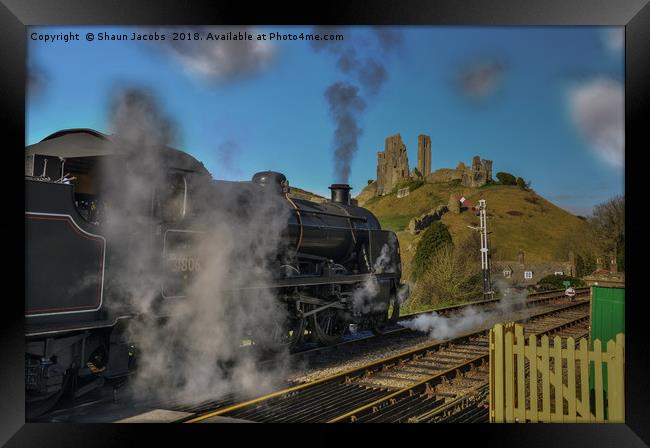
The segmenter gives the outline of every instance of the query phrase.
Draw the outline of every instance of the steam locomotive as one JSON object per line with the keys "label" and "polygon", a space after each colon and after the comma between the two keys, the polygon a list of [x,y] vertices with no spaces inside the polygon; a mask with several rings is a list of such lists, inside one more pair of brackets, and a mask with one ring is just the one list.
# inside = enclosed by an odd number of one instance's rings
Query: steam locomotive
{"label": "steam locomotive", "polygon": [[[255,174],[250,182],[215,181],[200,162],[186,153],[166,146],[160,150],[164,183],[151,188],[149,205],[145,207],[148,220],[128,223],[118,234],[106,232],[102,217],[103,165],[119,159],[112,136],[88,129],[70,129],[57,132],[26,148],[25,183],[26,267],[26,345],[25,374],[27,405],[37,414],[68,390],[79,396],[103,384],[105,380],[121,377],[133,370],[134,348],[129,340],[127,328],[138,317],[138,308],[121,301],[115,279],[128,254],[113,249],[130,238],[130,232],[146,234],[145,243],[156,256],[152,263],[159,267],[157,281],[150,288],[160,305],[157,312],[163,318],[170,303],[193,300],[186,284],[201,265],[191,245],[200,211],[218,206],[224,196],[239,195],[235,208],[246,213],[246,195],[271,194],[287,217],[282,234],[283,250],[271,264],[273,277],[265,286],[286,309],[286,319],[275,327],[273,342],[294,349],[308,339],[327,345],[339,341],[352,324],[380,333],[399,313],[400,264],[399,245],[393,232],[382,230],[376,217],[369,211],[356,205],[346,184],[331,185],[331,199],[318,203],[291,195],[287,178],[280,173],[268,171]],[[126,163],[122,171],[114,171],[113,176],[133,176]],[[360,304],[358,298],[370,281],[373,287]]]}

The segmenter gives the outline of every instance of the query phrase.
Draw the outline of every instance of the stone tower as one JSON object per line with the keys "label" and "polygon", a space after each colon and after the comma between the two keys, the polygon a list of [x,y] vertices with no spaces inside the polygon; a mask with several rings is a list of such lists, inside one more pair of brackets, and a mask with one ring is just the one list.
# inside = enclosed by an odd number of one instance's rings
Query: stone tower
{"label": "stone tower", "polygon": [[406,147],[401,138],[399,133],[385,138],[385,148],[383,152],[378,152],[377,177],[377,195],[379,196],[390,193],[397,184],[409,179],[409,168]]}
{"label": "stone tower", "polygon": [[423,134],[418,136],[417,168],[420,173],[424,177],[431,173],[431,141],[430,136],[424,135]]}

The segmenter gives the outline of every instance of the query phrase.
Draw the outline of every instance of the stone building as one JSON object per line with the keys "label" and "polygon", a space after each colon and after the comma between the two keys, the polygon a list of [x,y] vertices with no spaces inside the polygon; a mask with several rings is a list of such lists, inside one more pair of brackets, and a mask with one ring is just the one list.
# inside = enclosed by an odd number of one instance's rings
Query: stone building
{"label": "stone building", "polygon": [[423,178],[431,173],[431,138],[427,135],[422,134],[418,136],[417,169]]}
{"label": "stone building", "polygon": [[534,285],[541,279],[549,275],[558,275],[575,276],[575,262],[569,253],[569,261],[528,262],[525,259],[524,251],[519,251],[518,256],[516,261],[492,261],[492,280],[501,280],[513,286],[523,286]]}
{"label": "stone building", "polygon": [[406,147],[402,140],[400,133],[385,138],[385,148],[383,152],[378,152],[377,177],[377,195],[380,196],[390,193],[399,183],[409,180],[409,168]]}

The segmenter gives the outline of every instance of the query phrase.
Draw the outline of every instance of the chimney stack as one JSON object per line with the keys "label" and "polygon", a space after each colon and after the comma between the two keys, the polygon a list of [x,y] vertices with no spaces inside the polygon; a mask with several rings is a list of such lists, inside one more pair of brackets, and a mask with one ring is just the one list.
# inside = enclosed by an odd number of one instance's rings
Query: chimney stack
{"label": "chimney stack", "polygon": [[525,261],[524,256],[524,251],[522,250],[521,249],[518,253],[518,263],[523,266]]}

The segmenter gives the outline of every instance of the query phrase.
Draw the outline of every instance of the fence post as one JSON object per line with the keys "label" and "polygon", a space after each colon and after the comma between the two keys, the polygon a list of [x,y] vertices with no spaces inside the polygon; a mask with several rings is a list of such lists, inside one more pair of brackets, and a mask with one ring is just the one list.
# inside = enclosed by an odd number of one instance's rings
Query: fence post
{"label": "fence post", "polygon": [[573,423],[577,422],[576,413],[576,402],[577,398],[576,393],[576,384],[575,341],[573,337],[569,337],[567,340],[567,370],[568,374],[567,381],[568,379],[567,389],[568,395],[567,399],[568,403],[568,414],[566,421]]}
{"label": "fence post", "polygon": [[589,356],[587,339],[580,339],[579,348],[580,369],[581,401],[581,405],[580,409],[581,419],[584,422],[590,422],[591,420],[590,402],[589,381],[588,374],[589,376]]}
{"label": "fence post", "polygon": [[538,371],[537,366],[537,362],[538,358],[537,353],[537,337],[533,334],[529,336],[529,341],[530,355],[528,355],[530,371],[530,403],[531,411],[530,418],[531,422],[538,422],[538,396],[537,375]]}
{"label": "fence post", "polygon": [[601,340],[596,339],[593,344],[593,354],[595,378],[595,398],[596,418],[596,422],[600,423],[604,421],[604,408],[603,385],[602,359]]}
{"label": "fence post", "polygon": [[494,328],[494,371],[495,408],[495,421],[499,423],[504,423],[504,387],[503,362],[503,327],[501,324],[497,324]]}
{"label": "fence post", "polygon": [[514,422],[514,408],[515,404],[514,395],[514,380],[515,382],[513,359],[513,335],[512,328],[508,327],[504,335],[505,351],[505,369],[504,373],[505,389],[506,423],[510,423]]}
{"label": "fence post", "polygon": [[547,335],[543,335],[541,339],[541,366],[540,370],[542,375],[542,421],[547,422],[551,422],[550,403],[550,374],[549,351],[549,339]]}
{"label": "fence post", "polygon": [[526,396],[525,391],[526,383],[525,360],[525,342],[523,328],[521,325],[515,325],[516,352],[515,350],[517,366],[517,405],[515,417],[519,422],[526,423]]}
{"label": "fence post", "polygon": [[554,390],[555,412],[552,420],[556,422],[564,422],[563,396],[563,384],[562,367],[563,363],[562,354],[562,342],[560,336],[555,336],[553,344],[554,364]]}

